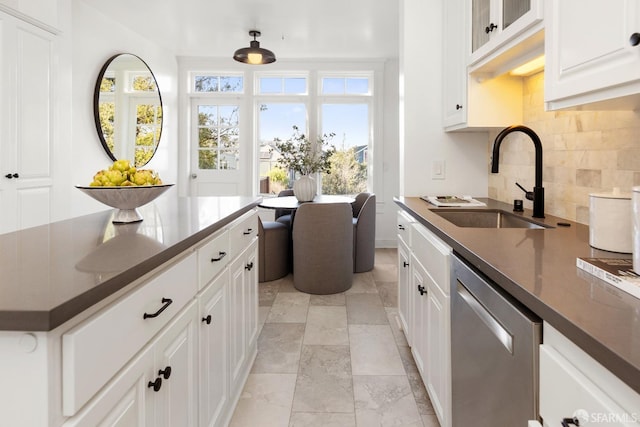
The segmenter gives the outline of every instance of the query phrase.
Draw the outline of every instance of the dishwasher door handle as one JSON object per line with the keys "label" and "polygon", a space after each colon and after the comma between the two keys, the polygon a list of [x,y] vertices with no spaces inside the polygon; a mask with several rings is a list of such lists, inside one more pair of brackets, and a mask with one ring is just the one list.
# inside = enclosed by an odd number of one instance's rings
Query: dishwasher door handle
{"label": "dishwasher door handle", "polygon": [[509,352],[509,353],[513,354],[513,337],[491,314],[466,288],[458,278],[457,283],[457,292],[459,295],[476,314]]}

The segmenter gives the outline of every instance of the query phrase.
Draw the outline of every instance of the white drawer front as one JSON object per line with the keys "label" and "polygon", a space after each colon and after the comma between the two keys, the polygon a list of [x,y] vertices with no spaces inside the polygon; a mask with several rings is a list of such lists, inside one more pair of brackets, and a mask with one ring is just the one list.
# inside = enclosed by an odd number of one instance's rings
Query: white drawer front
{"label": "white drawer front", "polygon": [[412,250],[434,281],[446,295],[449,295],[449,277],[451,248],[421,224],[415,223],[412,226]]}
{"label": "white drawer front", "polygon": [[198,249],[198,255],[199,289],[203,288],[227,265],[230,258],[229,250],[229,235],[227,231],[224,231],[217,235],[207,243]]}
{"label": "white drawer front", "polygon": [[619,406],[615,401],[564,357],[549,345],[540,345],[540,414],[544,421],[545,426],[559,426],[564,418],[578,418],[581,426],[602,426],[637,427],[637,417],[640,413],[629,413]]}
{"label": "white drawer front", "polygon": [[411,232],[410,227],[411,223],[415,222],[415,219],[403,211],[397,211],[397,235],[403,240],[406,245],[411,246],[410,233]]}
{"label": "white drawer front", "polygon": [[193,298],[197,291],[197,262],[195,252],[148,282],[63,335],[62,340],[63,415],[70,416],[74,414],[120,369]]}
{"label": "white drawer front", "polygon": [[229,231],[230,249],[231,260],[238,256],[251,242],[257,235],[258,231],[258,217],[257,210],[252,210],[234,222]]}

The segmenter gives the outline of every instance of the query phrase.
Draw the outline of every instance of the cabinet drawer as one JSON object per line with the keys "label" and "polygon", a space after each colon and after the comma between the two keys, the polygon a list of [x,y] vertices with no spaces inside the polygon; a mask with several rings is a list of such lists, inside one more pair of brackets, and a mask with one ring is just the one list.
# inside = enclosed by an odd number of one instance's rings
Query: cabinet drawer
{"label": "cabinet drawer", "polygon": [[412,250],[417,258],[425,268],[433,280],[441,289],[447,295],[449,295],[449,282],[450,260],[451,248],[443,242],[431,232],[422,225],[414,222],[411,229]]}
{"label": "cabinet drawer", "polygon": [[403,211],[397,211],[397,234],[399,238],[401,238],[406,245],[411,246],[410,235],[410,225],[415,222],[415,219],[408,214]]}
{"label": "cabinet drawer", "polygon": [[230,258],[229,253],[229,235],[227,231],[223,231],[215,236],[207,243],[198,249],[198,276],[199,289],[203,288],[227,265]]}
{"label": "cabinet drawer", "polygon": [[62,365],[63,415],[70,416],[74,414],[117,372],[175,316],[197,292],[197,265],[196,254],[192,254],[179,262],[111,305],[66,333],[62,337]]}
{"label": "cabinet drawer", "polygon": [[257,210],[253,210],[247,213],[233,223],[229,231],[230,249],[230,259],[233,259],[239,255],[251,242],[257,235],[258,229],[258,217]]}
{"label": "cabinet drawer", "polygon": [[628,427],[637,426],[633,417],[639,415],[630,413],[619,406],[614,400],[550,345],[540,345],[540,414],[544,421],[545,426],[553,426],[560,425],[563,419],[575,417],[580,420],[580,425],[599,425]]}

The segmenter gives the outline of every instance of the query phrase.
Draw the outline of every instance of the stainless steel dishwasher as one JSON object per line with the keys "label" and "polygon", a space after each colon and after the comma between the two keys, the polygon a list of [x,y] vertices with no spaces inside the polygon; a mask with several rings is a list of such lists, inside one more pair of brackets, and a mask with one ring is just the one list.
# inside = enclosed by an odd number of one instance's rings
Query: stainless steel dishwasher
{"label": "stainless steel dishwasher", "polygon": [[472,426],[477,427],[497,427],[526,426],[528,420],[538,419],[537,391],[538,387],[538,347],[541,342],[541,320],[484,276],[454,255],[451,294],[452,301],[451,320],[452,388],[452,427]]}

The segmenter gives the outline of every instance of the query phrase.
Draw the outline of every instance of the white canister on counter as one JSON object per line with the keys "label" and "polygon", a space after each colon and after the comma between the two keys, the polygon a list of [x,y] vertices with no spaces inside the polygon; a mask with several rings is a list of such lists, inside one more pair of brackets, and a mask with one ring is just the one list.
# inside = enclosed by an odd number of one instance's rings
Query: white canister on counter
{"label": "white canister on counter", "polygon": [[636,273],[640,272],[640,187],[633,187],[632,192],[632,230],[633,252],[633,269]]}
{"label": "white canister on counter", "polygon": [[[590,245],[595,248],[613,252],[626,253],[632,253],[633,249],[632,236],[632,220],[631,216],[632,193],[621,193],[618,188],[614,188],[611,193],[598,193],[590,194],[590,220],[589,224],[590,238]],[[640,204],[640,187],[638,187],[638,200]]]}

